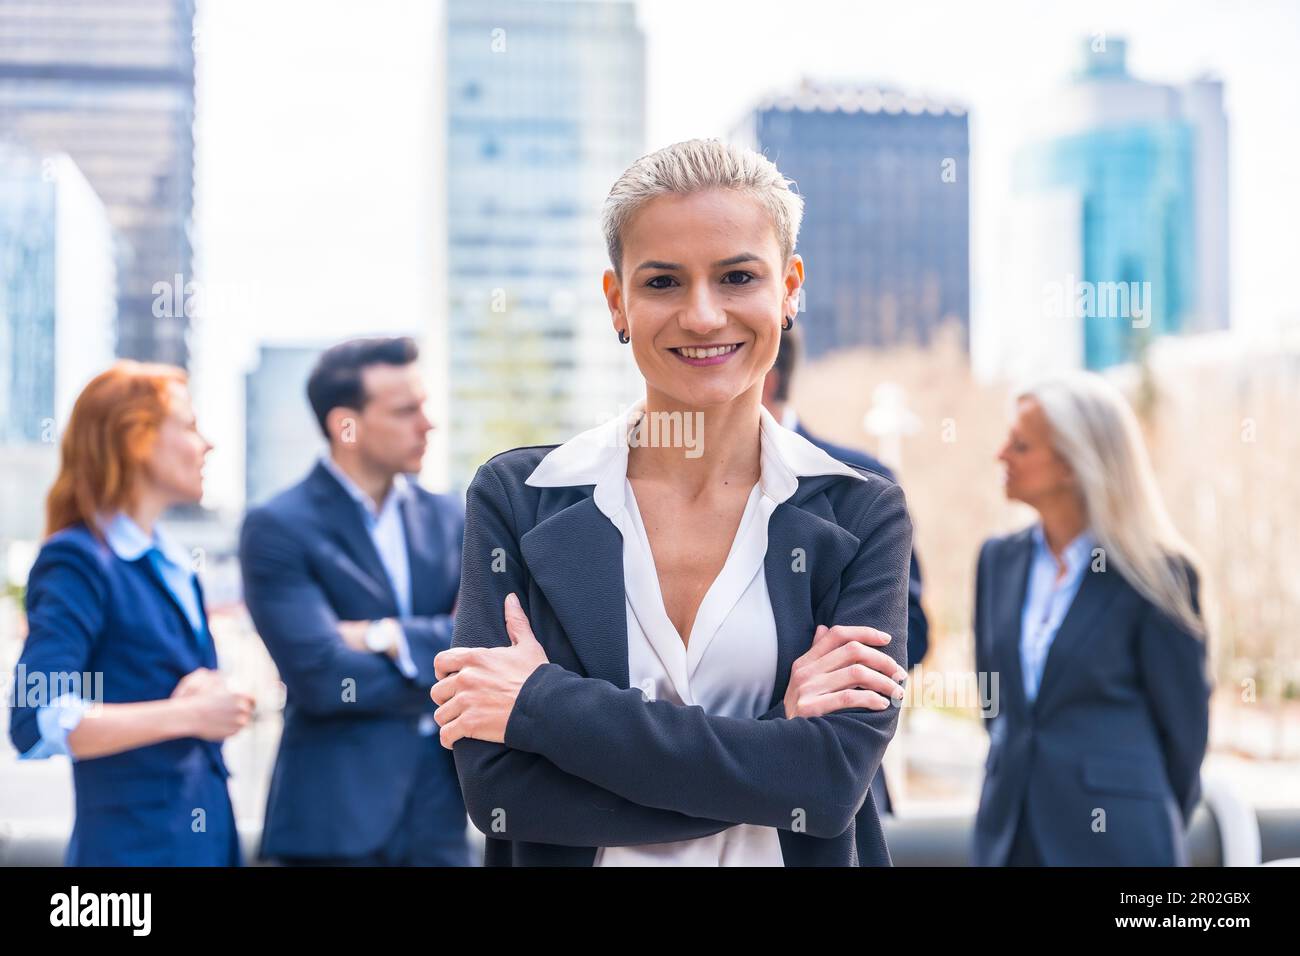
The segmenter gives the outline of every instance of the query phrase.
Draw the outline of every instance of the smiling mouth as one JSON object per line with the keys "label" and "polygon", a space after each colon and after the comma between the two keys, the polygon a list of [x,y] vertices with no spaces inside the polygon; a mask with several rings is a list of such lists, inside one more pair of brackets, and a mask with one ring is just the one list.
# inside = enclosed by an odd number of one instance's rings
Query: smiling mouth
{"label": "smiling mouth", "polygon": [[708,347],[679,347],[668,349],[687,364],[698,366],[713,365],[721,364],[726,361],[742,347],[743,343],[733,343]]}

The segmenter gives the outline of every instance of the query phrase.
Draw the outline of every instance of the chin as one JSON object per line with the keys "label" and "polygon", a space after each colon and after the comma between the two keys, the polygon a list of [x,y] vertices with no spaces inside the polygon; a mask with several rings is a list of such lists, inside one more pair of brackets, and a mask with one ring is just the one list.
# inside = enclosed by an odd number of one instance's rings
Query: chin
{"label": "chin", "polygon": [[690,387],[683,387],[666,392],[670,397],[684,405],[700,409],[725,405],[744,394],[745,388],[722,382],[712,383],[697,383]]}

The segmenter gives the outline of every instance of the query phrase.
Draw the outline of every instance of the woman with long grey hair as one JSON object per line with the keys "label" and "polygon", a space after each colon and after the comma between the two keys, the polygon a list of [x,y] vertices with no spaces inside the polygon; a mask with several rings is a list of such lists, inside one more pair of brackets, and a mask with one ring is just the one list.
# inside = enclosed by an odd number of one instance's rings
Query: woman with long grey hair
{"label": "woman with long grey hair", "polygon": [[1098,374],[1078,372],[1050,376],[1018,393],[1010,433],[998,456],[1005,468],[1005,494],[1034,508],[1039,519],[1027,529],[983,543],[978,562],[975,610],[976,670],[998,678],[995,705],[986,716],[991,742],[975,830],[974,853],[976,865],[1186,865],[1185,828],[1200,795],[1199,770],[1207,744],[1210,683],[1207,674],[1207,629],[1200,605],[1196,557],[1175,529],[1163,504],[1135,416],[1120,392]]}

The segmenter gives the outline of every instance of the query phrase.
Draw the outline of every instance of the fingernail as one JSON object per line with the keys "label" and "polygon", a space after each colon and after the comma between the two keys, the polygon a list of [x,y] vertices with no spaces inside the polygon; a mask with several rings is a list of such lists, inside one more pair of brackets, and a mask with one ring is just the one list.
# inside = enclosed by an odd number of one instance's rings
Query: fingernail
{"label": "fingernail", "polygon": [[507,606],[518,609],[520,604],[514,592],[510,592],[507,596],[506,601]]}
{"label": "fingernail", "polygon": [[908,675],[904,672],[900,672],[895,674],[892,679],[897,683],[902,683],[907,680]]}

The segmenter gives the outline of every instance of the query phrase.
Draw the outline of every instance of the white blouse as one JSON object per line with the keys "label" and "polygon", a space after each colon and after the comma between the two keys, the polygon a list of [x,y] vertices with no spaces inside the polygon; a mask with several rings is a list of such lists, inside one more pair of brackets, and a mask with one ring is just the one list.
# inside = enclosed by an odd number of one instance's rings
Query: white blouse
{"label": "white blouse", "polygon": [[[761,409],[761,478],[751,491],[726,561],[702,600],[685,645],[667,614],[650,544],[627,472],[628,432],[644,415],[644,400],[623,415],[575,438],[549,453],[526,482],[534,486],[594,485],[594,503],[622,533],[626,600],[629,682],[649,699],[699,706],[712,715],[756,718],[768,710],[775,683],[778,649],[775,621],[764,572],[769,518],[777,506],[795,493],[800,475],[845,474],[862,479],[859,473],[777,423],[765,409]],[[598,848],[594,866],[782,866],[783,860],[777,828],[739,823],[710,836],[667,843]]]}

